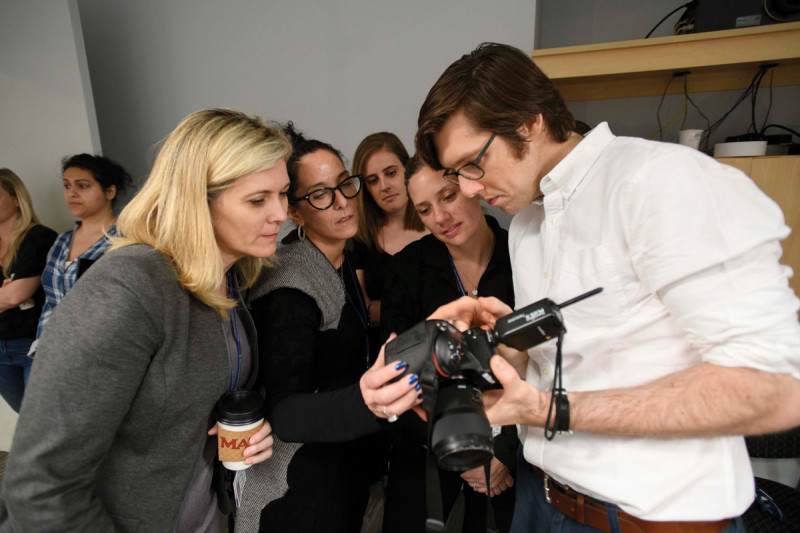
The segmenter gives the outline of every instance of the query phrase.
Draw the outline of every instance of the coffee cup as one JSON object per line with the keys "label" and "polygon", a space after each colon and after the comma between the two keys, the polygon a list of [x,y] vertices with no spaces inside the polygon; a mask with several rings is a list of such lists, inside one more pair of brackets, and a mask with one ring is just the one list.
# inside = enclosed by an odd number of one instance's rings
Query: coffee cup
{"label": "coffee cup", "polygon": [[230,470],[242,470],[251,466],[244,463],[243,451],[248,447],[248,441],[251,436],[260,430],[264,423],[264,401],[256,391],[233,390],[225,393],[218,401],[214,409],[217,423],[218,456],[224,467]]}
{"label": "coffee cup", "polygon": [[704,130],[698,129],[688,129],[679,131],[678,136],[678,143],[698,150],[702,136]]}

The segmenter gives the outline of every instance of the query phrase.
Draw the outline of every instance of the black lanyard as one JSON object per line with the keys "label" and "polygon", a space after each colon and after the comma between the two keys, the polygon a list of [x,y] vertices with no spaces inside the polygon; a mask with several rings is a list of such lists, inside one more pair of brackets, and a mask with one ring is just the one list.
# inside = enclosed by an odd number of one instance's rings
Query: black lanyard
{"label": "black lanyard", "polygon": [[[229,373],[230,377],[229,384],[229,390],[237,390],[241,371],[242,353],[238,328],[236,309],[235,305],[231,310],[237,349],[237,367],[236,380],[234,381],[230,357],[228,358],[229,366]],[[232,275],[228,271],[229,297],[234,300],[234,297],[232,283]]]}
{"label": "black lanyard", "polygon": [[460,277],[455,266],[453,259],[448,251],[448,256],[450,264],[456,280],[461,296],[468,296],[468,295],[464,288]]}

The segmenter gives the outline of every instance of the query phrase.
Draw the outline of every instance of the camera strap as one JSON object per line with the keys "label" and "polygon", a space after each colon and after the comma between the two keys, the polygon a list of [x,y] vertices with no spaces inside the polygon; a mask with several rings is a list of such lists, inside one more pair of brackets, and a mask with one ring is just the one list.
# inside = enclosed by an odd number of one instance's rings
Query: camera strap
{"label": "camera strap", "polygon": [[[433,453],[429,448],[426,453],[426,488],[427,516],[425,528],[427,533],[461,533],[463,529],[465,510],[466,506],[464,492],[466,484],[462,487],[445,523],[443,517],[443,507],[439,474],[439,469]],[[484,465],[485,480],[487,488],[486,503],[486,533],[498,533],[490,497],[487,490],[490,485],[490,477],[491,461]]]}
{"label": "camera strap", "polygon": [[[445,524],[443,518],[443,508],[438,468],[433,452],[428,445],[426,456],[426,489],[427,517],[425,527],[427,533],[443,532],[445,529]],[[430,442],[431,425],[429,422],[428,427],[428,442]]]}
{"label": "camera strap", "polygon": [[487,489],[486,502],[487,503],[486,516],[487,533],[498,533],[498,528],[496,527],[494,514],[490,496],[489,494],[491,465],[491,460],[484,465],[485,479]]}
{"label": "camera strap", "polygon": [[[559,331],[556,347],[556,353],[553,383],[548,411],[544,429],[544,434],[547,440],[552,440],[557,432],[568,431],[569,425],[569,406],[566,391],[563,387],[562,380],[562,348],[564,336],[564,331]],[[551,418],[553,422],[551,427]]]}

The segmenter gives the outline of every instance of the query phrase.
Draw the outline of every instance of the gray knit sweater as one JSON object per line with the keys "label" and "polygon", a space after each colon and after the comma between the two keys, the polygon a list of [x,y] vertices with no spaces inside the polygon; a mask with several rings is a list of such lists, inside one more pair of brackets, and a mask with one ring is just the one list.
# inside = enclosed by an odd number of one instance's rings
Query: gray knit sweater
{"label": "gray knit sweater", "polygon": [[0,504],[0,531],[66,531],[94,532],[125,531],[172,532],[196,463],[205,441],[213,405],[229,386],[228,353],[220,315],[183,290],[165,257],[148,246],[136,245],[110,252],[89,269],[56,309],[41,338],[7,466]]}

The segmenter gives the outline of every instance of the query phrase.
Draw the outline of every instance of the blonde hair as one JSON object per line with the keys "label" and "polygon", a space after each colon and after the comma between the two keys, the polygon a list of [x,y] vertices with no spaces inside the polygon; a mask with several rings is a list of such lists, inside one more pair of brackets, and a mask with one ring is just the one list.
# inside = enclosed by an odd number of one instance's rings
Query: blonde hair
{"label": "blonde hair", "polygon": [[[221,295],[217,291],[225,272],[222,258],[216,240],[208,203],[244,176],[270,169],[288,158],[291,152],[291,143],[280,129],[266,124],[258,117],[250,117],[235,109],[208,109],[195,112],[184,119],[165,140],[155,161],[151,174],[141,189],[120,214],[116,225],[122,236],[113,239],[113,248],[140,243],[149,245],[162,253],[172,262],[181,285],[201,301],[221,313],[235,305],[234,301]],[[244,288],[252,285],[267,261],[254,257],[244,257],[234,265],[244,280]]]}
{"label": "blonde hair", "polygon": [[35,213],[29,193],[23,182],[14,172],[7,168],[0,168],[0,186],[10,195],[18,200],[18,217],[12,226],[8,249],[4,257],[0,258],[3,266],[3,272],[6,277],[10,275],[20,244],[30,226],[41,223]]}

